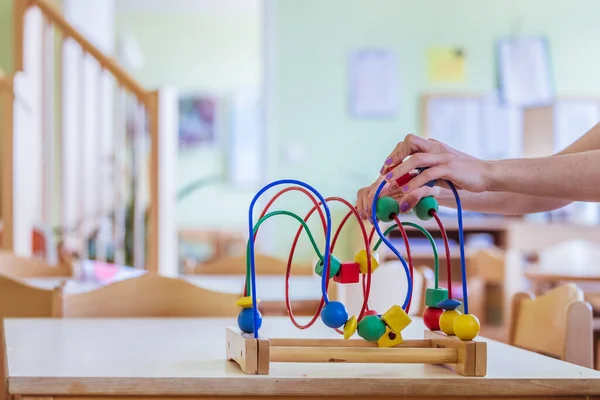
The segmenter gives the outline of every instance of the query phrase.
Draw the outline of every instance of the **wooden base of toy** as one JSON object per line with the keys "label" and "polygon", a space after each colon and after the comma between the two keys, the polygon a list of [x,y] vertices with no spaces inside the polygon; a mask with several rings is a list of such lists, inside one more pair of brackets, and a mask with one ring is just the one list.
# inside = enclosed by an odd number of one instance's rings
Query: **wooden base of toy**
{"label": "wooden base of toy", "polygon": [[424,340],[406,340],[398,346],[390,348],[379,348],[376,344],[360,340],[328,339],[291,339],[263,338],[255,339],[252,335],[243,333],[238,328],[227,328],[227,359],[236,362],[245,374],[269,375],[270,362],[347,363],[407,363],[444,365],[453,369],[460,375],[481,377],[486,375],[487,361],[487,346],[485,342],[473,341],[463,341],[455,337],[439,332],[425,331]]}

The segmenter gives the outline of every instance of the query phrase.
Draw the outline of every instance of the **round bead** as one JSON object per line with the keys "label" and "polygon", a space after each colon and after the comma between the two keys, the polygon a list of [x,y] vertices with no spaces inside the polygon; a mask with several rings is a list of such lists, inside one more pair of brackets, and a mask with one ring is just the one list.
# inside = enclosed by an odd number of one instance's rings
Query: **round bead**
{"label": "round bead", "polygon": [[454,323],[456,318],[462,314],[457,310],[445,310],[441,315],[439,319],[439,324],[442,331],[448,335],[454,335]]}
{"label": "round bead", "polygon": [[445,299],[437,304],[437,307],[441,308],[444,310],[454,310],[458,308],[462,303],[458,300],[454,299]]}
{"label": "round bead", "polygon": [[431,330],[434,331],[440,330],[440,317],[443,312],[443,310],[439,308],[433,307],[427,307],[424,312],[423,316],[423,320],[426,327]]}
{"label": "round bead", "polygon": [[354,314],[353,316],[349,318],[344,327],[344,339],[348,340],[349,338],[353,336],[357,329],[357,318]]}
{"label": "round bead", "polygon": [[[336,257],[332,254],[330,256],[330,269],[329,278],[333,277],[337,274],[341,267],[341,261]],[[323,271],[324,267],[324,261],[319,260],[316,264],[315,267],[315,273],[320,276],[322,276]]]}
{"label": "round bead", "polygon": [[382,197],[378,199],[376,206],[376,215],[379,220],[383,222],[388,222],[392,221],[394,216],[399,214],[399,206],[396,200],[390,197]]}
{"label": "round bead", "polygon": [[331,328],[338,328],[342,326],[347,322],[348,318],[348,313],[343,303],[336,301],[331,301],[324,306],[321,312],[321,319],[325,325]]}
{"label": "round bead", "polygon": [[371,309],[367,310],[364,314],[365,318],[367,316],[373,316],[371,315],[377,316],[378,314],[378,312],[376,310]]}
{"label": "round bead", "polygon": [[431,219],[430,211],[433,210],[436,212],[438,211],[438,202],[432,196],[428,196],[423,198],[419,201],[414,209],[416,214],[418,218],[424,221]]}
{"label": "round bead", "polygon": [[377,316],[370,315],[363,318],[358,324],[358,333],[361,337],[367,341],[372,342],[376,342],[385,334],[386,330],[386,326],[382,320]]}
{"label": "round bead", "polygon": [[437,305],[441,302],[448,299],[448,293],[447,289],[443,288],[428,288],[426,291],[425,301],[425,305],[429,307],[442,308]]}
{"label": "round bead", "polygon": [[453,326],[455,335],[462,340],[468,341],[474,339],[478,334],[480,329],[480,325],[479,321],[475,315],[469,314],[464,314],[457,317],[454,322],[454,326]]}
{"label": "round bead", "polygon": [[[238,326],[242,332],[249,333],[249,334],[254,333],[254,329],[253,310],[252,308],[245,308],[240,311],[238,318]],[[260,329],[262,322],[262,317],[261,313],[257,309],[258,315],[258,325],[257,329]]]}

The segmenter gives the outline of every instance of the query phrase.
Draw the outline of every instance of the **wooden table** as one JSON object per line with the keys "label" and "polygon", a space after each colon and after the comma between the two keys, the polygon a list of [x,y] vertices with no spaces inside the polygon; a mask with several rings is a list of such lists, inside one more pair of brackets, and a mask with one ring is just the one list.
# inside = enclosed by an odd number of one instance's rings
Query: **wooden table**
{"label": "wooden table", "polygon": [[[225,330],[235,322],[229,319],[9,319],[4,321],[8,371],[7,378],[9,393],[23,400],[132,398],[137,397],[172,398],[183,396],[190,398],[213,398],[217,396],[263,398],[274,396],[278,399],[300,396],[348,396],[355,399],[365,396],[381,399],[449,397],[479,399],[495,396],[512,398],[541,397],[580,398],[600,394],[600,373],[493,341],[488,341],[488,365],[486,378],[463,377],[444,367],[431,365],[349,364],[273,363],[269,376],[244,375],[235,363],[225,360]],[[265,318],[261,334],[267,337],[297,337],[328,338],[339,337],[335,332],[318,323],[311,329],[299,332],[286,318]],[[420,320],[416,319],[403,333],[405,338],[422,338],[424,326]]]}

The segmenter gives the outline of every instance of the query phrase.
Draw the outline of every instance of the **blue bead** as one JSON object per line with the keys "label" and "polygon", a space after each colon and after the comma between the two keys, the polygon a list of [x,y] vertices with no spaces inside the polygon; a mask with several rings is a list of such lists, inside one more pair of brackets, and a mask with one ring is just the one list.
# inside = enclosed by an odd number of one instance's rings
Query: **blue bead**
{"label": "blue bead", "polygon": [[[246,308],[242,309],[238,316],[238,326],[242,332],[251,334],[255,332],[253,328],[254,324],[253,315],[253,308]],[[258,329],[260,329],[262,322],[262,316],[259,310],[258,313]]]}
{"label": "blue bead", "polygon": [[446,299],[440,302],[439,302],[437,306],[442,309],[445,310],[454,310],[459,307],[462,303],[458,300],[454,299]]}
{"label": "blue bead", "polygon": [[346,308],[343,303],[336,301],[331,301],[324,306],[321,312],[321,319],[325,325],[331,328],[338,328],[342,326],[347,322],[348,318],[348,313]]}

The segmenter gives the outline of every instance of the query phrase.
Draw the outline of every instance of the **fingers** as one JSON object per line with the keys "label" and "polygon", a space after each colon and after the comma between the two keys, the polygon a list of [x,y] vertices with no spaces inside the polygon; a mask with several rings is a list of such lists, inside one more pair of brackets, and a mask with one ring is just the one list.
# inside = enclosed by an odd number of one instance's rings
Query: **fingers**
{"label": "fingers", "polygon": [[[383,178],[379,178],[370,188],[364,200],[364,205],[365,209],[366,219],[372,220],[372,215],[373,211],[372,207],[375,194]],[[380,194],[380,197],[389,196],[388,191],[389,192],[393,184],[387,183],[383,188]]]}
{"label": "fingers", "polygon": [[[416,153],[407,160],[393,169],[385,175],[385,181],[392,182],[416,169],[436,166],[449,161],[450,158],[448,154],[443,154],[435,153],[431,154],[425,153]],[[421,176],[428,170],[426,170],[416,176]],[[415,180],[417,178],[413,178],[411,182]]]}
{"label": "fingers", "polygon": [[401,189],[404,194],[407,195],[418,189],[422,187],[427,187],[427,183],[431,181],[436,181],[440,179],[447,179],[449,172],[448,168],[445,164],[440,166],[433,167],[425,170],[414,178],[403,187]]}
{"label": "fingers", "polygon": [[404,141],[398,143],[392,152],[385,161],[383,166],[380,171],[380,174],[385,175],[388,173],[391,168],[401,163],[409,156],[417,152],[427,152],[431,150],[432,144],[427,140],[414,134],[410,134],[405,137]]}
{"label": "fingers", "polygon": [[357,195],[357,199],[356,206],[358,212],[361,219],[365,220],[366,216],[365,212],[364,205],[365,192],[367,188],[363,188],[358,191]]}

